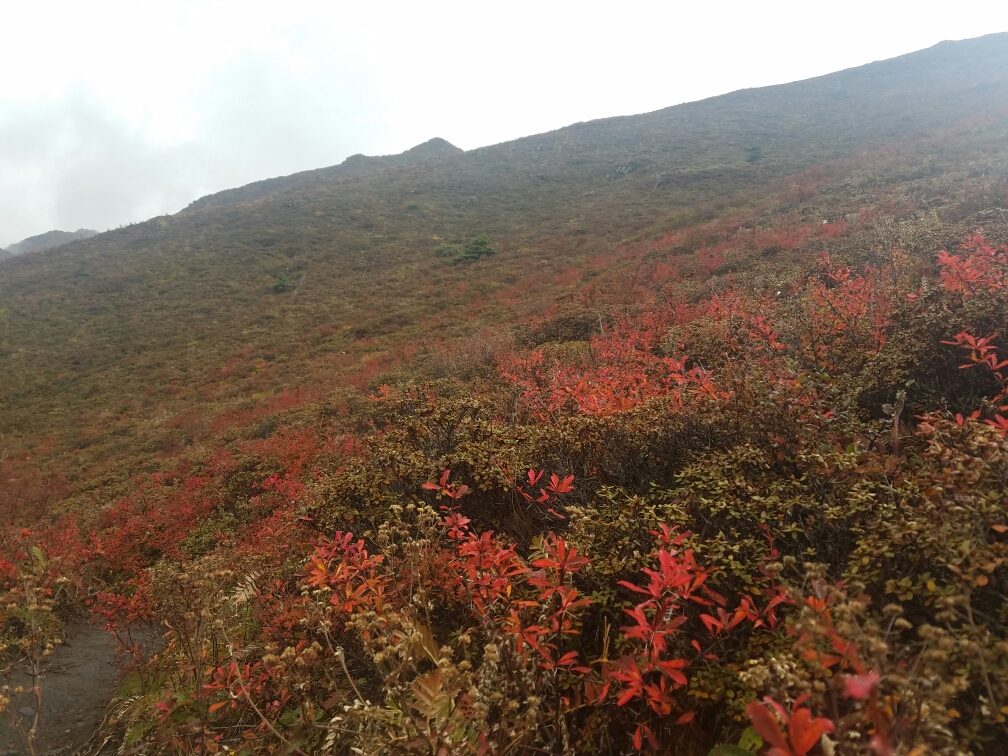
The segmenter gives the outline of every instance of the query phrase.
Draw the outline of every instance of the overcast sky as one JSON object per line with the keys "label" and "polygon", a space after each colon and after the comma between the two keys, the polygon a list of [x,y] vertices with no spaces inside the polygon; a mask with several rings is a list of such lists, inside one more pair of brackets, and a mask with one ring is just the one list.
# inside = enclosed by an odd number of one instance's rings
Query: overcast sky
{"label": "overcast sky", "polygon": [[661,2],[409,2],[281,1],[49,2],[0,2],[0,246],[52,229],[107,228],[178,210],[201,195],[259,179],[334,164],[355,153],[396,153],[438,135],[466,150],[599,117],[643,112],[738,89],[796,80],[925,48],[940,41],[1008,30],[1008,4],[1004,0],[787,2],[672,0]]}

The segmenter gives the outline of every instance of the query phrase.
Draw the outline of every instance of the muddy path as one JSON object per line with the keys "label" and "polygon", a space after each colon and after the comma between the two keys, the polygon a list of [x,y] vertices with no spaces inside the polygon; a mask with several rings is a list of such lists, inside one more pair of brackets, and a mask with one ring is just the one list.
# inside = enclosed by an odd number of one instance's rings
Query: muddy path
{"label": "muddy path", "polygon": [[[101,722],[107,704],[115,692],[115,641],[108,632],[87,624],[80,624],[67,631],[64,643],[57,647],[47,663],[42,681],[42,701],[34,752],[39,756],[68,756],[85,744]],[[0,756],[20,756],[27,753],[25,734],[35,718],[35,698],[29,693],[13,696],[8,711],[0,713]],[[19,667],[4,684],[32,688],[31,676]]]}

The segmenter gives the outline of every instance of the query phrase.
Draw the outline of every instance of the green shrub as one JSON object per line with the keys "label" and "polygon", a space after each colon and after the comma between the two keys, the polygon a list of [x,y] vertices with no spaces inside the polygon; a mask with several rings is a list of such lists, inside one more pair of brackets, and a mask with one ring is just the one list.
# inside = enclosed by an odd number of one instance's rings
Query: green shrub
{"label": "green shrub", "polygon": [[288,276],[286,272],[282,272],[277,275],[276,280],[272,288],[273,292],[279,294],[287,292],[292,288]]}
{"label": "green shrub", "polygon": [[434,248],[434,255],[439,258],[458,258],[462,253],[463,249],[461,245],[448,243],[443,243]]}
{"label": "green shrub", "polygon": [[475,261],[483,257],[488,257],[496,254],[496,250],[491,246],[489,238],[485,234],[474,238],[467,244],[464,253],[454,259],[455,264],[466,262]]}

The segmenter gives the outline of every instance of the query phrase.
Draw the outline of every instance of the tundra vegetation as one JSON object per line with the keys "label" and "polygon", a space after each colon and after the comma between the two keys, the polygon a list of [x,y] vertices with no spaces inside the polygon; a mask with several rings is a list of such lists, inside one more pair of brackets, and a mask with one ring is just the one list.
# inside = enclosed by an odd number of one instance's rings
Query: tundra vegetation
{"label": "tundra vegetation", "polygon": [[[41,670],[66,624],[85,613],[119,639],[122,684],[101,733],[123,753],[448,754],[922,754],[1001,753],[1008,733],[1008,139],[1003,66],[990,66],[995,81],[957,112],[958,94],[897,103],[910,109],[891,122],[875,88],[849,94],[868,104],[855,131],[806,131],[777,114],[779,141],[749,124],[730,152],[718,138],[688,140],[674,172],[656,164],[662,143],[586,138],[584,130],[660,134],[653,116],[602,122],[486,150],[376,168],[286,182],[275,193],[211,202],[165,219],[3,263],[1,333],[6,372],[0,575],[5,665],[25,658]],[[677,113],[699,120],[755,112],[749,92]]]}

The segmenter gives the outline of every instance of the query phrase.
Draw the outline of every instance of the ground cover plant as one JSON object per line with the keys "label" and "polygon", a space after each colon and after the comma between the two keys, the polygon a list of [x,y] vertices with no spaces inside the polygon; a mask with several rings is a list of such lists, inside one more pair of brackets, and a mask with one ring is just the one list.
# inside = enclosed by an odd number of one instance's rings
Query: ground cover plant
{"label": "ground cover plant", "polygon": [[[432,275],[406,295],[424,313],[379,325],[417,267],[410,261],[384,280],[375,271],[390,257],[346,256],[326,270],[347,275],[346,316],[326,332],[321,295],[307,305],[297,258],[311,243],[256,269],[263,310],[244,309],[238,294],[230,325],[194,308],[180,317],[192,335],[139,356],[150,371],[166,370],[165,396],[127,395],[63,437],[54,421],[1,450],[3,527],[0,543],[4,662],[43,670],[67,623],[84,614],[117,637],[123,683],[100,736],[121,753],[690,753],[851,754],[998,753],[1008,729],[1008,573],[1005,569],[1008,487],[1008,145],[1002,123],[985,111],[956,126],[818,160],[801,158],[727,188],[660,201],[662,175],[620,187],[593,208],[591,229],[566,217],[587,188],[560,173],[533,232],[513,222],[530,208],[506,191],[477,202],[517,202],[512,220],[484,215],[423,243]],[[9,429],[50,401],[34,373],[17,389]],[[196,265],[159,248],[152,278],[123,278],[122,287],[184,287],[156,266]],[[438,163],[360,180],[435,184],[454,174]],[[295,192],[245,198],[257,213],[334,196]],[[65,400],[84,406],[109,392],[81,365],[83,389]],[[758,172],[772,152],[738,149],[739,170]],[[257,348],[297,333],[270,353],[226,351],[250,332]],[[220,272],[207,261],[184,277],[198,292]],[[604,181],[613,187],[635,175],[629,155]],[[170,222],[221,236],[225,231],[191,215]],[[103,255],[75,260],[51,256],[52,265],[106,265]],[[53,333],[70,311],[40,297],[32,306],[52,305]],[[41,268],[4,285],[40,286]],[[189,228],[173,250],[206,241]],[[404,241],[400,235],[373,248],[391,255]],[[444,327],[440,341],[418,337],[436,322]],[[227,359],[207,360],[207,340]],[[222,200],[213,213],[239,212]]]}
{"label": "ground cover plant", "polygon": [[[7,535],[6,628],[20,632],[20,651],[39,662],[51,648],[58,605],[86,595],[94,616],[121,637],[129,691],[115,714],[123,746],[213,753],[221,749],[446,753],[700,751],[741,741],[787,753],[986,752],[1004,727],[1008,677],[1004,613],[1008,383],[995,334],[1004,330],[1008,250],[975,231],[928,261],[897,250],[880,267],[825,257],[783,297],[726,287],[689,306],[655,297],[629,313],[614,313],[580,352],[513,347],[478,384],[446,380],[381,387],[367,400],[367,425],[351,433],[343,423],[292,428],[211,452],[174,476],[153,475],[86,527],[67,518]],[[943,233],[924,218],[898,224],[902,235]],[[891,221],[877,218],[856,234],[876,234]]]}

